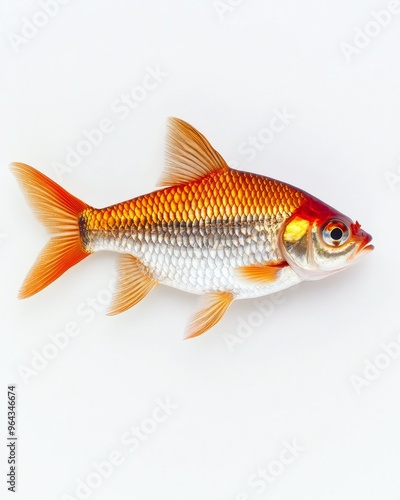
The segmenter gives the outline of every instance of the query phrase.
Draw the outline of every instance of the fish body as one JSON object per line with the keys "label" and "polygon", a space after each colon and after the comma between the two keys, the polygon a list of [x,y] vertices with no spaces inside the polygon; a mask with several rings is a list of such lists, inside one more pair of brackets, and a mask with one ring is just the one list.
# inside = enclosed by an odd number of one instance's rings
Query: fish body
{"label": "fish body", "polygon": [[300,278],[288,265],[280,274],[279,279],[266,283],[259,283],[241,278],[236,270],[244,267],[282,262],[283,258],[278,246],[278,234],[284,220],[294,212],[304,198],[302,192],[283,183],[261,176],[227,168],[189,183],[161,189],[140,197],[100,210],[89,208],[82,214],[83,239],[85,250],[89,252],[108,250],[131,254],[140,260],[156,281],[191,293],[204,294],[223,291],[232,293],[236,299],[262,296],[288,287],[299,282]]}
{"label": "fish body", "polygon": [[53,235],[28,275],[20,291],[21,299],[33,295],[55,280],[70,267],[92,253],[99,251],[112,251],[120,254],[118,286],[109,314],[122,312],[140,301],[159,283],[208,297],[208,304],[192,317],[187,327],[187,337],[197,336],[212,327],[223,315],[233,300],[261,296],[280,291],[304,280],[319,279],[343,269],[373,247],[369,244],[371,237],[345,215],[298,188],[271,178],[230,168],[202,134],[184,121],[170,118],[167,142],[167,164],[158,190],[106,208],[96,209],[69,194],[57,184],[33,168],[23,164],[13,164],[13,169],[38,217]]}

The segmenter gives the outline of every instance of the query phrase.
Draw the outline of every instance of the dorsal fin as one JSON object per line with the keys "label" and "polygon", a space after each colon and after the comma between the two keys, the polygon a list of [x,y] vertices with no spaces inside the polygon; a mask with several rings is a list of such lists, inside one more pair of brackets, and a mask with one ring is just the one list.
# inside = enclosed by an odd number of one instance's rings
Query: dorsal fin
{"label": "dorsal fin", "polygon": [[222,156],[216,151],[202,134],[189,124],[182,120],[177,118],[168,118],[168,129],[166,141],[166,166],[157,184],[159,186],[169,186],[186,183],[203,177],[214,171],[229,168]]}

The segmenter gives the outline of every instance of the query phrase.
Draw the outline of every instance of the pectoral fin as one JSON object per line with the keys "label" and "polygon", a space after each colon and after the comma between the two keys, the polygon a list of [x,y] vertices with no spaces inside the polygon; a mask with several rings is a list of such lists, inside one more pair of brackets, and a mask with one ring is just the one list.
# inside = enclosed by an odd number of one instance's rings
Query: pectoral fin
{"label": "pectoral fin", "polygon": [[215,325],[222,317],[235,297],[231,293],[224,292],[215,293],[209,294],[206,298],[208,305],[193,315],[189,320],[187,325],[185,339],[192,338],[200,335]]}
{"label": "pectoral fin", "polygon": [[272,283],[278,279],[278,274],[283,268],[288,266],[288,263],[285,261],[280,261],[280,262],[268,264],[269,265],[255,265],[242,267],[237,269],[238,273],[242,277],[250,280],[261,285],[264,284]]}
{"label": "pectoral fin", "polygon": [[123,254],[120,258],[118,268],[118,279],[116,292],[113,298],[112,304],[107,312],[108,316],[118,314],[128,309],[136,304],[148,294],[157,283],[151,276],[146,267],[135,257],[129,254]]}

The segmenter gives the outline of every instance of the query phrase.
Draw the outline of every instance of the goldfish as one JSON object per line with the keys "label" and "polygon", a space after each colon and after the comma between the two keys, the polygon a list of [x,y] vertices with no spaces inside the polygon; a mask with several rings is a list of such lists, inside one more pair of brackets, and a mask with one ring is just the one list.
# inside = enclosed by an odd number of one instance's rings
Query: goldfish
{"label": "goldfish", "polygon": [[200,132],[180,118],[169,118],[168,125],[165,166],[156,191],[104,208],[94,208],[69,193],[55,182],[34,168],[22,163],[12,163],[11,168],[40,222],[44,224],[51,236],[21,286],[18,297],[27,298],[44,289],[69,269],[94,252],[111,251],[119,254],[117,286],[108,313],[112,315],[125,311],[141,301],[156,286],[160,284],[203,296],[202,306],[189,319],[186,329],[186,338],[196,337],[213,327],[223,316],[234,300],[258,297],[278,292],[306,280],[319,280],[344,269],[375,248],[370,244],[372,237],[362,229],[360,224],[308,193],[289,184],[261,175],[231,168]]}

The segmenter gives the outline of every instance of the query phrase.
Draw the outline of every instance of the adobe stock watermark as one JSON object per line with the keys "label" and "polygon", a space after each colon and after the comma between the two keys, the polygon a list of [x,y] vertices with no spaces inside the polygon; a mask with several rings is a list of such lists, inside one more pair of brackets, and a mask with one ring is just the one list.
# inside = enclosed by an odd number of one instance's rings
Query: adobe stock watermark
{"label": "adobe stock watermark", "polygon": [[350,382],[357,395],[361,394],[363,388],[371,386],[373,382],[379,378],[383,372],[387,370],[391,366],[392,362],[400,356],[400,332],[395,339],[387,343],[381,343],[380,346],[382,350],[376,355],[372,361],[366,358],[363,360],[364,364],[362,375],[352,374],[350,376]]}
{"label": "adobe stock watermark", "polygon": [[65,146],[66,154],[63,162],[56,161],[52,162],[52,167],[58,179],[61,180],[64,175],[71,172],[75,169],[92,153],[94,149],[100,146],[108,135],[115,131],[119,122],[123,121],[147,99],[149,95],[157,89],[169,75],[167,72],[161,69],[159,65],[145,67],[145,73],[139,82],[132,86],[128,91],[121,94],[111,103],[110,108],[111,117],[107,116],[102,117],[93,128],[82,130],[80,139],[74,144]]}
{"label": "adobe stock watermark", "polygon": [[383,29],[390,25],[396,15],[400,14],[400,0],[390,0],[387,4],[386,8],[377,11],[373,10],[370,12],[371,18],[362,28],[355,26],[352,44],[347,42],[342,41],[339,46],[342,53],[348,64],[354,56],[360,54],[362,50],[370,44],[372,40],[381,34]]}
{"label": "adobe stock watermark", "polygon": [[229,352],[233,353],[235,346],[243,344],[246,340],[252,336],[255,331],[259,329],[268,318],[272,316],[276,309],[276,307],[282,304],[286,301],[288,293],[297,290],[300,284],[297,284],[283,291],[272,294],[261,299],[252,300],[253,308],[245,318],[240,315],[237,319],[237,324],[235,333],[225,332],[222,337]]}
{"label": "adobe stock watermark", "polygon": [[218,16],[220,20],[225,21],[243,2],[243,0],[213,0],[213,7]]}
{"label": "adobe stock watermark", "polygon": [[25,16],[22,19],[22,23],[20,33],[10,32],[7,37],[14,51],[17,53],[33,39],[36,37],[40,30],[47,26],[59,13],[62,7],[70,2],[70,0],[39,0],[38,4],[41,7],[29,18]]}
{"label": "adobe stock watermark", "polygon": [[93,322],[98,314],[105,311],[111,302],[112,296],[115,291],[116,278],[112,278],[109,282],[107,287],[101,289],[93,296],[88,297],[77,305],[75,313],[79,319],[70,320],[65,324],[64,328],[54,332],[50,332],[47,336],[49,340],[39,348],[32,351],[29,363],[25,364],[18,364],[17,371],[23,382],[27,384],[29,380],[36,377],[50,366],[59,355],[70,345],[73,340],[82,334],[83,328],[82,319],[86,325]]}
{"label": "adobe stock watermark", "polygon": [[268,124],[264,127],[260,129],[254,134],[249,136],[239,144],[237,150],[240,155],[245,157],[247,161],[251,161],[255,159],[259,152],[263,151],[266,147],[274,141],[277,136],[283,133],[296,117],[296,115],[288,111],[286,106],[282,108],[273,110],[273,116],[268,120]]}
{"label": "adobe stock watermark", "polygon": [[111,477],[115,470],[125,463],[130,454],[135,453],[143,443],[147,441],[171,416],[179,407],[176,403],[172,402],[169,397],[164,398],[159,398],[155,401],[156,405],[149,416],[141,420],[139,424],[135,424],[120,436],[119,448],[112,451],[102,460],[98,462],[92,462],[90,471],[83,479],[79,478],[75,479],[74,494],[64,493],[61,500],[87,500],[93,495],[94,491],[101,487],[102,484]]}
{"label": "adobe stock watermark", "polygon": [[398,162],[397,173],[389,170],[388,169],[385,173],[385,179],[388,185],[389,189],[393,192],[400,190],[400,157],[399,155]]}
{"label": "adobe stock watermark", "polygon": [[251,495],[244,493],[237,494],[234,500],[251,500],[255,494],[258,495],[264,493],[268,488],[272,484],[283,474],[288,467],[306,451],[306,447],[298,443],[296,439],[293,439],[292,442],[283,441],[281,450],[276,458],[268,462],[265,466],[257,468],[256,472],[252,473],[248,478],[247,483],[252,490]]}

